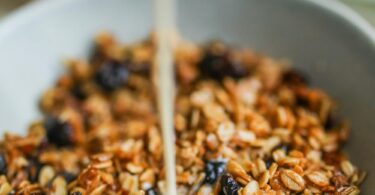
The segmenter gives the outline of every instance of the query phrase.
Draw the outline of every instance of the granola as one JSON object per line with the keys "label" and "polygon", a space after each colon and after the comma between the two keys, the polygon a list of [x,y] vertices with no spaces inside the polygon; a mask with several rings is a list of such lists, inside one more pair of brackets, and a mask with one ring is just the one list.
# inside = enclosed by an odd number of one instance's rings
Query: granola
{"label": "granola", "polygon": [[[366,174],[353,165],[342,152],[341,146],[348,137],[349,127],[337,118],[333,101],[324,91],[310,87],[304,76],[284,63],[250,50],[230,47],[220,42],[213,42],[200,46],[176,38],[175,43],[176,86],[175,117],[176,170],[179,194],[237,194],[241,195],[262,194],[358,194],[360,185]],[[155,45],[153,37],[137,44],[121,45],[111,34],[103,33],[97,36],[92,54],[88,61],[76,59],[66,61],[66,71],[58,78],[56,83],[41,96],[40,107],[44,115],[42,119],[31,124],[25,137],[6,132],[0,146],[0,194],[54,194],[58,195],[109,194],[163,194],[165,183],[162,143],[155,100],[152,72]]]}

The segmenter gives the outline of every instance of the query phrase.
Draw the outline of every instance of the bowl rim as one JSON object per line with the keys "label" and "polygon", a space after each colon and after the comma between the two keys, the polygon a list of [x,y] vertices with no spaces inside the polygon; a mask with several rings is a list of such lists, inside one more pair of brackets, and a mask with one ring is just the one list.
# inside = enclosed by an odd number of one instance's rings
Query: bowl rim
{"label": "bowl rim", "polygon": [[[10,34],[18,27],[21,26],[39,15],[45,14],[61,6],[69,5],[69,4],[78,2],[78,0],[57,0],[53,1],[43,0],[33,1],[14,11],[4,18],[0,19],[0,42],[4,39]],[[370,23],[351,8],[343,3],[337,0],[333,0],[329,1],[325,0],[307,0],[305,1],[300,1],[312,5],[314,5],[326,11],[334,14],[340,18],[346,21],[353,27],[363,34],[370,42],[373,47],[375,47],[375,29]],[[80,0],[80,2],[85,1],[89,1],[87,0]]]}

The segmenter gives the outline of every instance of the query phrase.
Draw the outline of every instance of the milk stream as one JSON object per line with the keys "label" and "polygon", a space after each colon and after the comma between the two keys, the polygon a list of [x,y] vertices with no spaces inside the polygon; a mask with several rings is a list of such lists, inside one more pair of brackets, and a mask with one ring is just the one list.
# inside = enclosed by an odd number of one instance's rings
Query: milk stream
{"label": "milk stream", "polygon": [[159,113],[163,139],[164,163],[166,174],[166,195],[177,195],[176,183],[175,162],[174,130],[174,124],[173,120],[174,112],[174,64],[172,42],[171,36],[175,29],[175,4],[174,0],[155,0],[156,16],[156,40],[157,44],[156,61],[156,66],[154,70],[154,76],[156,80],[157,94]]}

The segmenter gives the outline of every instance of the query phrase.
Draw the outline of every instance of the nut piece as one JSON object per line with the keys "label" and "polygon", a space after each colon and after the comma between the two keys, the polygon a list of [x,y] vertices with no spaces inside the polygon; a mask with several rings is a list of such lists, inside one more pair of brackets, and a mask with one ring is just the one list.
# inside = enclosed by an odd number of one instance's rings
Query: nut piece
{"label": "nut piece", "polygon": [[45,166],[41,169],[39,177],[39,184],[42,186],[46,186],[51,179],[55,176],[55,172],[54,169],[50,166]]}
{"label": "nut piece", "polygon": [[349,177],[350,176],[354,173],[354,168],[353,166],[349,161],[345,160],[346,161],[342,161],[340,165],[341,168],[345,175]]}
{"label": "nut piece", "polygon": [[52,184],[52,189],[53,189],[51,193],[51,195],[66,195],[67,193],[67,186],[66,182],[64,178],[60,176],[59,176],[55,179],[54,180]]}
{"label": "nut piece", "polygon": [[5,176],[3,175],[1,176],[0,177],[0,194],[9,194],[12,190],[12,188],[8,182]]}
{"label": "nut piece", "polygon": [[281,177],[280,175],[281,180],[285,186],[286,187],[291,190],[296,191],[298,192],[303,190],[305,187],[305,183],[303,178],[299,175],[293,171],[289,170],[284,170],[283,172],[282,170]]}
{"label": "nut piece", "polygon": [[231,139],[235,133],[235,127],[233,123],[229,122],[225,122],[221,124],[220,124],[217,131],[218,137],[220,140],[221,141],[225,143],[231,140]]}
{"label": "nut piece", "polygon": [[329,181],[326,175],[321,172],[317,171],[315,171],[313,172],[308,174],[307,177],[311,182],[318,186],[323,187],[329,185]]}
{"label": "nut piece", "polygon": [[259,186],[257,181],[253,180],[249,182],[242,190],[242,195],[255,195],[259,189]]}

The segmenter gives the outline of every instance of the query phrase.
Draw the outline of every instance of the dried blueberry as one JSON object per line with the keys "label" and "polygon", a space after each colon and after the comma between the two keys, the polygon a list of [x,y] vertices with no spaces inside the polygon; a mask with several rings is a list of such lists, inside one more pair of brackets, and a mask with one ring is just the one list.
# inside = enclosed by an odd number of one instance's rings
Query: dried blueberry
{"label": "dried blueberry", "polygon": [[340,124],[340,120],[336,113],[332,112],[331,111],[328,115],[324,124],[325,129],[330,130],[328,129],[332,129],[339,126]]}
{"label": "dried blueberry", "polygon": [[299,106],[307,108],[310,106],[309,100],[305,97],[297,95],[296,98],[296,105]]}
{"label": "dried blueberry", "polygon": [[225,169],[226,163],[222,161],[212,160],[205,162],[205,170],[204,168],[205,174],[205,178],[204,182],[210,184],[214,184],[219,177],[224,173]]}
{"label": "dried blueberry", "polygon": [[146,195],[158,195],[159,194],[156,189],[152,188],[150,188],[146,190]]}
{"label": "dried blueberry", "polygon": [[67,172],[63,172],[59,175],[63,176],[67,183],[69,183],[76,179],[77,177],[77,175],[73,173]]}
{"label": "dried blueberry", "polygon": [[237,193],[240,188],[239,184],[237,183],[231,175],[227,173],[228,174],[224,174],[221,179],[221,189],[219,194],[222,195],[237,195]]}
{"label": "dried blueberry", "polygon": [[292,85],[304,85],[308,84],[308,80],[306,76],[302,73],[299,71],[292,69],[291,69],[284,72],[282,79],[284,83]]}
{"label": "dried blueberry", "polygon": [[123,83],[127,81],[129,75],[129,71],[126,67],[126,66],[121,63],[117,61],[109,61],[105,63],[104,63],[98,71],[95,76],[95,80],[96,82],[103,90],[108,91],[112,91],[120,87]]}
{"label": "dried blueberry", "polygon": [[6,174],[7,170],[7,164],[5,156],[2,152],[0,155],[0,173],[1,175]]}
{"label": "dried blueberry", "polygon": [[274,161],[272,157],[268,157],[266,161],[265,162],[267,169],[271,166]]}
{"label": "dried blueberry", "polygon": [[80,85],[75,85],[71,90],[71,94],[76,98],[79,100],[84,100],[87,96],[83,89],[82,90],[82,86]]}
{"label": "dried blueberry", "polygon": [[248,71],[242,64],[231,59],[229,51],[225,49],[217,49],[213,48],[216,46],[210,46],[205,52],[203,57],[201,60],[198,65],[200,69],[203,76],[209,77],[218,80],[220,80],[227,76],[229,76],[235,78],[239,78],[247,75]]}
{"label": "dried blueberry", "polygon": [[59,147],[69,146],[73,144],[73,129],[71,125],[67,122],[63,121],[55,117],[48,117],[45,122],[45,126],[48,142],[54,144]]}
{"label": "dried blueberry", "polygon": [[82,195],[82,192],[78,191],[74,191],[69,194],[71,195]]}

